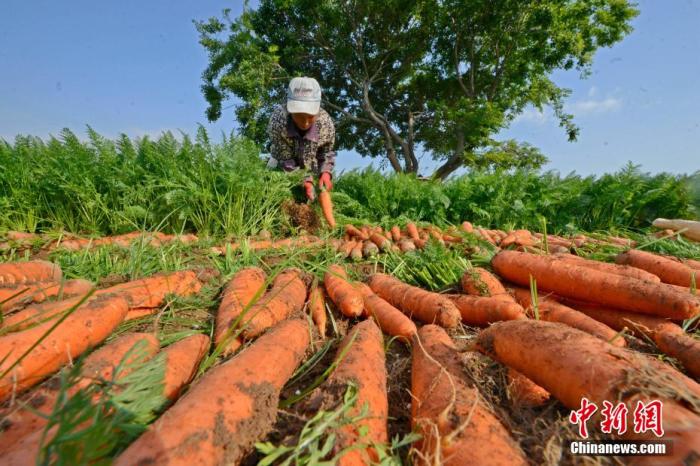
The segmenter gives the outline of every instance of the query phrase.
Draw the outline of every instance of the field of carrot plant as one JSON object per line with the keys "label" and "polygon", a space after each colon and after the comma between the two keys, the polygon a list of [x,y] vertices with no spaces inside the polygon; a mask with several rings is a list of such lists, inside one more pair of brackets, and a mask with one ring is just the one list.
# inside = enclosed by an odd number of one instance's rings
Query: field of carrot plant
{"label": "field of carrot plant", "polygon": [[[697,464],[700,453],[700,299],[696,295],[700,245],[678,232],[656,232],[649,225],[657,217],[697,219],[700,208],[699,176],[647,175],[633,166],[599,178],[523,171],[468,173],[441,184],[369,170],[338,174],[332,197],[337,228],[329,228],[317,205],[296,205],[290,191],[300,178],[266,170],[253,143],[234,137],[213,144],[202,129],[194,140],[166,135],[157,140],[106,139],[90,130],[85,142],[69,132],[47,142],[27,136],[0,145],[0,464],[276,464],[299,465],[623,464],[636,457],[576,456],[568,442],[581,439],[583,398],[599,408],[587,423],[587,440],[669,441],[673,450],[653,464]],[[605,425],[604,403],[626,407],[627,432]],[[658,402],[663,403],[663,436],[653,427],[635,428]]]}

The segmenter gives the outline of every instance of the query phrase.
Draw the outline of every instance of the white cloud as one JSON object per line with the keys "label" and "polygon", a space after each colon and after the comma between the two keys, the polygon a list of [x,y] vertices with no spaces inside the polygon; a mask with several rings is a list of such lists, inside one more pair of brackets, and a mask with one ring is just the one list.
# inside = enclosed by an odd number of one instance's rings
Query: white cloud
{"label": "white cloud", "polygon": [[622,100],[614,97],[609,97],[601,100],[592,99],[582,100],[570,104],[566,106],[566,111],[574,114],[574,116],[606,113],[618,110],[622,107]]}
{"label": "white cloud", "polygon": [[598,88],[596,86],[592,86],[589,90],[588,92],[588,96],[590,97],[594,97],[596,96],[598,92]]}

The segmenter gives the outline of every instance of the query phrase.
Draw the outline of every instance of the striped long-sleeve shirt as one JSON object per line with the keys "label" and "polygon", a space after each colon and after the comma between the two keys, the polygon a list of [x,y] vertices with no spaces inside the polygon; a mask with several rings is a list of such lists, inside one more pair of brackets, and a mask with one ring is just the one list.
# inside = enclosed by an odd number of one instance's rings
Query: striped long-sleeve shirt
{"label": "striped long-sleeve shirt", "polygon": [[310,174],[319,175],[324,172],[332,173],[335,162],[334,144],[335,140],[335,127],[330,115],[322,109],[313,125],[306,132],[301,132],[294,123],[285,106],[281,105],[274,110],[268,125],[268,134],[270,142],[269,150],[272,157],[278,161],[278,166],[287,172],[300,168],[310,172]]}

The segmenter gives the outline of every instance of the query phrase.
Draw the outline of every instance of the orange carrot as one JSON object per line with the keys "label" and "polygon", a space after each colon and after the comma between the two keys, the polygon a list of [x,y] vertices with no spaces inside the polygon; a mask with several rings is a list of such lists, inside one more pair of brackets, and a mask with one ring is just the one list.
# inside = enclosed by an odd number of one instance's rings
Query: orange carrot
{"label": "orange carrot", "polygon": [[[266,273],[258,267],[249,267],[241,270],[235,274],[226,286],[216,316],[214,334],[214,345],[218,347],[228,336],[230,340],[223,349],[222,354],[226,356],[232,354],[240,345],[237,337],[233,337],[231,327],[252,302],[256,295],[262,298],[266,280]],[[247,313],[250,315],[250,308]]]}
{"label": "orange carrot", "polygon": [[503,320],[514,320],[527,318],[522,307],[513,300],[507,300],[500,297],[484,297],[464,295],[448,295],[460,312],[462,322],[468,325],[483,327],[495,322]]}
{"label": "orange carrot", "polygon": [[413,240],[407,238],[403,238],[399,241],[398,245],[401,251],[405,253],[411,251],[415,251],[416,247]]}
{"label": "orange carrot", "polygon": [[477,230],[476,230],[481,238],[486,241],[494,245],[497,245],[497,242],[488,231],[482,228],[477,228]]}
{"label": "orange carrot", "polygon": [[349,224],[345,226],[345,230],[348,235],[352,238],[353,237],[358,239],[359,240],[364,240],[368,239],[368,235],[367,235],[362,231],[358,229],[352,225]]}
{"label": "orange carrot", "polygon": [[551,394],[543,388],[539,386],[519,372],[509,367],[508,372],[508,393],[511,401],[515,407],[539,407],[544,405],[550,398]]}
{"label": "orange carrot", "polygon": [[201,282],[197,279],[195,272],[188,270],[168,273],[161,273],[145,278],[124,283],[100,290],[95,293],[96,295],[109,294],[119,294],[123,296],[132,308],[143,307],[149,307],[153,308],[162,306],[165,302],[165,299],[168,294],[174,294],[180,296],[187,296],[198,293],[202,286]]}
{"label": "orange carrot", "polygon": [[[688,259],[683,259],[682,262],[689,267],[695,270],[700,271],[700,261],[696,260]],[[696,280],[699,281],[700,281],[700,280]]]}
{"label": "orange carrot", "polygon": [[[385,445],[388,440],[387,421],[388,417],[387,377],[382,333],[372,320],[366,320],[355,325],[344,339],[336,355],[337,367],[322,388],[322,393],[328,393],[332,399],[329,404],[335,406],[342,404],[344,393],[347,385],[351,383],[357,387],[357,401],[354,407],[350,409],[348,416],[358,416],[366,406],[366,417],[356,423],[345,425],[336,430],[337,438],[334,448],[336,453],[359,442],[380,445]],[[338,460],[337,465],[342,466],[369,464],[378,461],[378,457],[373,448],[363,448],[345,453]],[[360,438],[360,429],[366,430],[366,437]]]}
{"label": "orange carrot", "polygon": [[423,437],[414,444],[416,456],[413,464],[454,466],[471,465],[527,465],[524,455],[506,429],[483,403],[477,389],[470,386],[462,374],[464,370],[460,356],[450,338],[442,328],[434,325],[426,325],[421,328],[412,345],[412,364],[411,383],[412,405],[411,413],[413,429]]}
{"label": "orange carrot", "polygon": [[[49,333],[49,331],[58,322],[50,321],[27,330],[0,337],[0,346],[4,358],[0,364],[0,402],[6,400],[15,392],[19,392],[36,384],[66,363],[103,341],[126,316],[128,305],[124,297],[113,295],[98,296],[85,303],[69,315]],[[38,345],[34,346],[47,332],[47,335]]]}
{"label": "orange carrot", "polygon": [[461,225],[462,230],[465,232],[469,233],[473,233],[474,229],[472,224],[470,222],[466,221],[464,221]]}
{"label": "orange carrot", "polygon": [[0,312],[5,313],[18,309],[27,304],[34,303],[40,303],[50,298],[57,297],[61,299],[76,296],[85,295],[95,286],[87,280],[77,279],[75,280],[70,280],[60,283],[43,283],[27,285],[20,285],[10,288],[0,288]]}
{"label": "orange carrot", "polygon": [[626,276],[644,281],[656,283],[660,283],[661,281],[658,276],[641,269],[635,267],[624,265],[606,263],[587,259],[571,254],[554,254],[558,259],[603,272],[615,274],[615,275]]}
{"label": "orange carrot", "polygon": [[[607,344],[584,332],[559,324],[534,320],[521,320],[496,323],[478,334],[475,346],[479,351],[520,372],[548,391],[570,409],[580,409],[582,397],[601,407],[604,400],[625,402],[630,409],[628,420],[629,426],[637,400],[645,402],[651,399],[661,399],[663,406],[664,439],[673,441],[674,448],[670,456],[663,458],[669,464],[682,464],[684,460],[700,456],[700,417],[676,401],[667,398],[669,391],[664,394],[651,388],[640,395],[635,382],[648,380],[649,374],[653,374],[666,390],[695,394],[700,392],[698,384],[662,363],[639,353]],[[636,434],[629,428],[624,438],[649,439],[656,438],[654,433]]]}
{"label": "orange carrot", "polygon": [[401,240],[401,232],[399,227],[395,225],[391,229],[391,236],[393,241],[397,243]]}
{"label": "orange carrot", "polygon": [[82,301],[83,297],[75,297],[64,300],[42,303],[28,307],[5,318],[2,325],[3,331],[12,332],[23,330],[37,325],[52,319],[69,310]]}
{"label": "orange carrot", "polygon": [[606,309],[590,304],[578,302],[572,302],[571,306],[583,313],[617,330],[621,331],[626,328],[639,337],[646,337],[654,341],[660,351],[679,360],[692,376],[700,378],[700,342],[686,334],[681,327],[666,319],[611,309]]}
{"label": "orange carrot", "polygon": [[331,229],[335,228],[336,224],[333,213],[333,206],[331,198],[329,191],[322,189],[319,194],[318,198],[324,217]]}
{"label": "orange carrot", "polygon": [[646,337],[653,340],[656,332],[669,325],[681,329],[669,320],[659,317],[603,307],[597,304],[556,297],[566,305],[578,311],[583,313],[615,330],[620,331],[627,329],[640,338]]}
{"label": "orange carrot", "polygon": [[466,270],[460,282],[462,289],[465,293],[476,296],[489,296],[502,298],[513,302],[513,298],[508,293],[498,278],[485,269],[478,267]]}
{"label": "orange carrot", "polygon": [[368,240],[363,242],[362,251],[364,257],[369,258],[367,257],[372,257],[378,254],[379,253],[379,249],[376,244],[371,241]]}
{"label": "orange carrot", "polygon": [[391,248],[391,242],[387,238],[382,235],[378,233],[372,233],[370,236],[370,241],[374,243],[380,250],[385,251]]}
{"label": "orange carrot", "polygon": [[149,308],[140,307],[136,308],[130,308],[124,320],[125,322],[128,321],[139,319],[157,314],[161,310],[158,308]]}
{"label": "orange carrot", "polygon": [[444,327],[451,328],[455,327],[459,324],[460,318],[459,310],[447,297],[406,284],[389,275],[381,274],[373,274],[370,278],[369,287],[380,297],[399,309],[411,318],[414,316],[421,321],[427,323],[436,323]]}
{"label": "orange carrot", "polygon": [[662,331],[657,331],[654,340],[658,347],[662,352],[679,360],[690,375],[696,379],[700,379],[700,340],[688,335],[679,327],[674,328],[670,326],[665,326]]}
{"label": "orange carrot", "polygon": [[417,228],[415,224],[411,222],[409,222],[406,226],[406,230],[410,238],[414,240],[420,239],[419,233]]}
{"label": "orange carrot", "polygon": [[515,230],[506,235],[500,242],[500,246],[504,248],[514,244],[521,246],[534,246],[536,242],[530,231],[522,229],[520,230]]}
{"label": "orange carrot", "polygon": [[324,283],[326,291],[333,302],[340,311],[347,317],[356,317],[361,315],[363,311],[363,299],[360,293],[348,282],[347,275],[344,269],[337,265],[331,265],[324,276]]}
{"label": "orange carrot", "polygon": [[[42,430],[47,423],[59,395],[58,388],[49,383],[44,385],[22,397],[19,401],[0,413],[3,429],[0,438],[0,452],[6,452],[17,449],[19,441],[34,432]],[[78,382],[70,388],[69,395],[99,380],[111,380],[115,368],[135,345],[139,344],[139,356],[147,358],[155,355],[159,348],[158,341],[153,335],[142,333],[131,333],[122,336],[92,353],[85,358]],[[23,445],[22,449],[31,448],[31,454],[35,456],[38,452],[38,445]]]}
{"label": "orange carrot", "polygon": [[362,250],[363,248],[363,242],[361,241],[354,241],[353,239],[352,244],[352,248],[349,253],[346,257],[350,257],[351,260],[356,262],[361,260],[363,256]]}
{"label": "orange carrot", "polygon": [[531,275],[536,281],[539,289],[554,292],[559,295],[631,311],[679,319],[686,319],[700,313],[700,299],[677,292],[662,284],[644,282],[636,279],[601,272],[572,264],[550,257],[512,251],[501,251],[492,258],[492,267],[502,277],[521,286],[529,286]]}
{"label": "orange carrot", "polygon": [[62,276],[62,272],[59,266],[50,262],[38,260],[32,261],[12,262],[0,264],[0,286],[35,283],[40,282],[56,282],[61,280]]}
{"label": "orange carrot", "polygon": [[242,336],[246,339],[251,339],[261,334],[270,327],[302,310],[307,296],[307,285],[302,278],[301,271],[294,268],[289,268],[277,275],[273,281],[270,291],[263,296],[261,300],[251,306],[247,312],[242,325]]}
{"label": "orange carrot", "polygon": [[358,243],[356,240],[352,239],[353,240],[345,241],[342,245],[340,251],[339,251],[344,258],[350,257],[353,249],[355,248]]}
{"label": "orange carrot", "polygon": [[193,465],[238,464],[245,454],[272,429],[276,416],[280,391],[302,360],[309,343],[309,331],[305,321],[296,319],[281,322],[240,354],[207,372],[190,390],[156,421],[144,434],[127,448],[114,462],[115,466],[121,466],[147,463]]}
{"label": "orange carrot", "polygon": [[208,336],[201,334],[196,334],[185,338],[163,349],[165,360],[165,367],[163,393],[165,397],[171,401],[176,400],[179,396],[182,389],[192,380],[203,357],[207,354],[210,344],[210,340]]}
{"label": "orange carrot", "polygon": [[413,242],[416,248],[423,250],[427,244],[427,240],[419,238],[420,239],[414,239]]}
{"label": "orange carrot", "polygon": [[686,265],[678,261],[669,258],[639,250],[630,250],[626,252],[618,254],[615,261],[619,264],[625,264],[645,270],[659,277],[662,282],[672,284],[683,286],[690,287],[694,273],[693,269]]}
{"label": "orange carrot", "polygon": [[325,300],[322,287],[318,283],[314,283],[310,292],[308,302],[310,311],[312,318],[318,329],[321,338],[325,338],[327,317],[326,315]]}
{"label": "orange carrot", "polygon": [[[622,347],[626,346],[626,342],[622,336],[618,334],[615,330],[583,313],[545,297],[538,297],[538,315],[539,319],[550,322],[557,322],[580,330],[597,337],[612,344],[612,345]],[[523,288],[514,287],[512,291],[516,299],[526,310],[530,317],[535,317],[533,307],[531,291]]]}
{"label": "orange carrot", "polygon": [[375,294],[365,283],[358,283],[357,288],[363,296],[365,314],[374,318],[382,331],[389,335],[399,337],[405,341],[410,342],[411,336],[418,331],[413,321],[389,303]]}

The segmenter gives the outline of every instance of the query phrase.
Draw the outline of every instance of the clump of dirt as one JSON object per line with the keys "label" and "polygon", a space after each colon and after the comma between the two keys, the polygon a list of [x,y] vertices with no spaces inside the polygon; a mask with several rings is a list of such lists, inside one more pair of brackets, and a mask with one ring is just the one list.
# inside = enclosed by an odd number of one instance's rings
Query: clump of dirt
{"label": "clump of dirt", "polygon": [[99,279],[98,284],[98,288],[104,288],[108,287],[127,282],[128,280],[128,276],[121,274],[111,274],[106,276]]}
{"label": "clump of dirt", "polygon": [[289,218],[292,226],[305,230],[309,233],[313,234],[319,229],[320,225],[319,217],[311,206],[307,204],[299,204],[291,200],[283,202],[282,206],[282,210]]}

